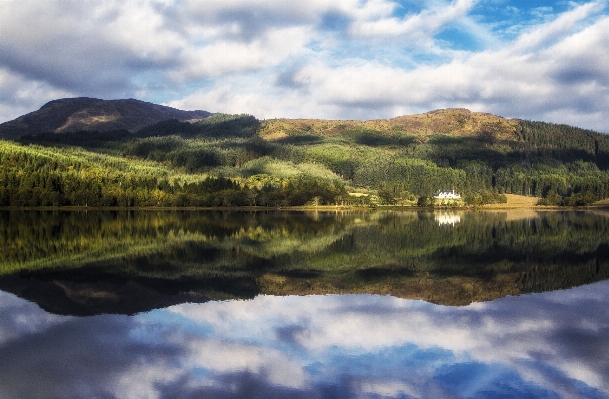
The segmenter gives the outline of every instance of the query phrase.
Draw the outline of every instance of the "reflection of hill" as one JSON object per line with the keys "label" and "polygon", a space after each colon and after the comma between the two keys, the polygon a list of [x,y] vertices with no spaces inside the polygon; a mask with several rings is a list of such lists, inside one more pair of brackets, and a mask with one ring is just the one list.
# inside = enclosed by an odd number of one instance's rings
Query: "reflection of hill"
{"label": "reflection of hill", "polygon": [[2,212],[0,218],[0,288],[32,300],[57,313],[92,314],[103,312],[130,313],[186,301],[201,301],[209,299],[250,298],[258,294],[374,293],[421,299],[443,304],[458,305],[528,292],[560,289],[609,278],[609,229],[606,215],[564,212],[539,213],[537,218],[512,218],[505,212],[460,213],[460,222],[449,228],[437,224],[434,213],[360,213],[211,212]]}
{"label": "reflection of hill", "polygon": [[[342,250],[335,244],[333,253],[326,258],[317,259],[325,265],[316,265],[315,270],[325,269],[326,273],[317,273],[314,278],[299,278],[284,272],[270,273],[259,280],[265,291],[276,294],[343,293],[365,292],[421,299],[443,304],[459,305],[529,292],[562,289],[609,278],[609,233],[605,218],[586,213],[543,213],[536,219],[518,219],[509,223],[505,213],[467,213],[461,224],[449,230],[435,225],[431,215],[419,214],[421,219],[416,223],[400,224],[398,218],[389,218],[380,224],[352,232],[350,238],[341,240]],[[338,264],[350,265],[341,269],[332,268]],[[302,276],[306,270],[301,264],[298,268]]]}
{"label": "reflection of hill", "polygon": [[276,255],[298,251],[320,251],[339,237],[342,223],[335,218],[283,213],[160,212],[6,212],[2,214],[1,235],[0,288],[37,302],[47,309],[60,313],[86,314],[107,313],[129,313],[146,310],[146,302],[151,308],[187,301],[199,301],[208,299],[252,298],[259,293],[256,278],[264,268],[272,267],[269,259]]}
{"label": "reflection of hill", "polygon": [[107,313],[132,314],[170,306],[187,302],[200,303],[210,300],[202,295],[190,293],[170,294],[160,292],[132,281],[98,281],[88,282],[53,280],[46,280],[34,278],[21,278],[17,276],[0,276],[0,289],[9,291],[21,297],[35,302],[46,311],[58,314],[85,316]]}

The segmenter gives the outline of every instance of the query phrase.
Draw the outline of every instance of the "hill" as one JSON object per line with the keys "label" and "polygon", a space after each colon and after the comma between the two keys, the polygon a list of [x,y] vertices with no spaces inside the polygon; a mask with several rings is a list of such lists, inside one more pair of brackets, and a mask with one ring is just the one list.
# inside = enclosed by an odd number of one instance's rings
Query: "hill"
{"label": "hill", "polygon": [[[383,120],[356,121],[348,120],[278,119],[260,121],[253,116],[216,114],[194,121],[182,121],[177,117],[188,117],[194,114],[175,114],[176,118],[161,121],[132,131],[123,130],[67,131],[78,126],[70,117],[52,132],[22,135],[17,142],[0,141],[0,206],[241,206],[362,205],[433,205],[431,196],[439,190],[456,190],[464,199],[444,206],[477,205],[507,201],[510,194],[531,197],[530,204],[540,199],[543,205],[586,205],[609,197],[609,135],[569,126],[512,119],[460,109],[446,109]],[[68,109],[73,100],[60,100],[44,107],[37,115],[38,132],[65,117],[49,110],[56,106],[70,115],[83,114]],[[128,106],[146,104],[135,100],[104,102],[120,109],[120,120],[146,120]],[[35,126],[28,114],[16,120]],[[102,100],[80,99],[76,103],[94,103]],[[166,109],[147,103],[144,109]],[[87,126],[92,130],[96,125],[92,121]]]}
{"label": "hill", "polygon": [[266,121],[263,125],[261,135],[270,140],[280,140],[308,133],[318,135],[340,135],[343,131],[356,130],[364,130],[380,132],[384,135],[393,136],[406,134],[416,136],[419,141],[427,141],[430,137],[440,134],[449,134],[455,136],[477,138],[475,137],[487,138],[491,137],[502,140],[517,140],[515,129],[519,121],[486,113],[472,112],[466,109],[441,109],[422,114],[406,115],[393,118],[363,121],[349,120],[288,119],[278,119]]}
{"label": "hill", "polygon": [[206,111],[186,111],[133,99],[111,100],[104,100],[85,97],[81,98],[68,98],[51,101],[44,105],[38,110],[22,116],[14,120],[0,124],[0,137],[14,139],[26,135],[34,135],[45,132],[52,132],[57,133],[79,131],[106,131],[119,130],[136,131],[146,126],[170,119],[176,119],[182,121],[206,118],[212,114]]}

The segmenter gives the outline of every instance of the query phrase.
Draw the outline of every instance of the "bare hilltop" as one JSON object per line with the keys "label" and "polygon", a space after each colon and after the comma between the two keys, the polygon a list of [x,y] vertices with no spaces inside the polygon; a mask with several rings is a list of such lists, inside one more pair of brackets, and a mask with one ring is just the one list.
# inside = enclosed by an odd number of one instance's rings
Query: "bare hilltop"
{"label": "bare hilltop", "polygon": [[475,112],[462,108],[449,108],[436,110],[421,114],[405,115],[389,119],[378,119],[362,121],[358,120],[290,119],[275,119],[264,121],[262,125],[261,135],[269,140],[280,140],[292,136],[305,134],[322,135],[339,135],[345,131],[357,129],[366,129],[383,133],[390,136],[407,133],[417,136],[426,141],[432,136],[440,134],[448,134],[461,137],[482,138],[490,138],[502,140],[517,140],[515,129],[519,121],[515,119],[508,119],[488,113]]}

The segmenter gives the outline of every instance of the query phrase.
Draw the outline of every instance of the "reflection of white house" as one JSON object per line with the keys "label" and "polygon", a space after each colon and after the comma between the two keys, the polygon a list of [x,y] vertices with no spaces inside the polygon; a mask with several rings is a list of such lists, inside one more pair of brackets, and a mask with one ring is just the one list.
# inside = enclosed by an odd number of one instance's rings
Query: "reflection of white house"
{"label": "reflection of white house", "polygon": [[440,191],[434,195],[434,198],[443,199],[457,199],[461,198],[460,194],[457,193],[453,190],[443,190],[445,191]]}
{"label": "reflection of white house", "polygon": [[461,215],[450,213],[441,213],[435,215],[435,219],[436,223],[441,226],[444,225],[449,225],[453,226],[461,221],[460,216]]}

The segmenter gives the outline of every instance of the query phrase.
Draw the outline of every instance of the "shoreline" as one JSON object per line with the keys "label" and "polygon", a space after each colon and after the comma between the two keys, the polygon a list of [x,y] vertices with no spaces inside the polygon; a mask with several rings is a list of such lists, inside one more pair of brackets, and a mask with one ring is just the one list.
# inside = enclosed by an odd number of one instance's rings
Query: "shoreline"
{"label": "shoreline", "polygon": [[437,206],[433,207],[407,206],[381,206],[371,207],[334,205],[320,206],[298,206],[276,207],[249,206],[235,207],[161,207],[157,206],[145,207],[115,207],[63,206],[14,207],[0,206],[0,211],[65,211],[69,212],[82,211],[232,211],[263,212],[276,211],[274,212],[293,211],[311,212],[312,211],[325,212],[348,211],[367,212],[394,211],[499,211],[520,210],[543,211],[580,211],[609,209],[609,204],[602,204],[577,207],[550,206],[546,205],[523,206],[503,204],[488,204],[480,206]]}
{"label": "shoreline", "polygon": [[0,211],[11,210],[65,211],[245,211],[250,212],[259,211],[263,212],[274,211],[309,211],[328,212],[345,211],[364,212],[387,211],[489,211],[512,210],[556,211],[565,210],[590,210],[609,209],[609,200],[602,200],[588,206],[570,207],[543,205],[537,205],[538,197],[531,197],[513,194],[506,194],[507,202],[481,205],[477,206],[461,204],[454,205],[419,206],[414,204],[408,205],[325,205],[283,206],[230,206],[208,207],[184,206],[186,207],[164,206],[131,207],[115,206],[108,207],[98,206],[46,206],[28,207],[4,206],[0,207]]}

